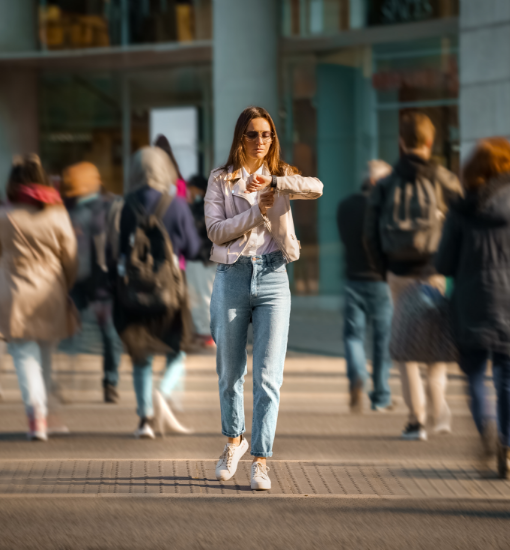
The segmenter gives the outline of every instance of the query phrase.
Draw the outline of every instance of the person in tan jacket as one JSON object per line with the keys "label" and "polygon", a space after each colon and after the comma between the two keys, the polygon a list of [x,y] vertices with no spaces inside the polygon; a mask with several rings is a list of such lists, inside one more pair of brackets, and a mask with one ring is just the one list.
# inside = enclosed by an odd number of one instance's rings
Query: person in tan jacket
{"label": "person in tan jacket", "polygon": [[225,165],[211,173],[205,198],[205,217],[208,235],[212,243],[211,260],[218,263],[211,304],[211,331],[217,347],[217,362],[223,435],[229,438],[215,470],[217,478],[226,481],[234,476],[239,461],[250,446],[243,435],[245,430],[243,396],[243,386],[247,362],[246,344],[249,324],[253,324],[253,388],[254,397],[251,453],[254,458],[251,473],[251,489],[266,490],[272,488],[265,461],[272,453],[287,344],[290,313],[290,293],[286,265],[299,258],[300,244],[296,238],[290,205],[290,199],[316,199],[322,195],[323,185],[317,178],[300,176],[298,171],[281,160],[279,143],[274,123],[269,113],[261,107],[249,107],[242,112],[237,122],[229,157]]}
{"label": "person in tan jacket", "polygon": [[48,181],[37,155],[30,155],[15,160],[7,186],[7,196],[10,204],[0,208],[0,328],[0,338],[8,342],[9,351],[12,355],[29,423],[29,439],[47,440],[46,418],[47,414],[47,388],[51,379],[49,356],[51,352],[51,345],[69,336],[73,328],[70,316],[68,292],[74,282],[77,266],[76,241],[69,217],[56,190],[49,186]]}

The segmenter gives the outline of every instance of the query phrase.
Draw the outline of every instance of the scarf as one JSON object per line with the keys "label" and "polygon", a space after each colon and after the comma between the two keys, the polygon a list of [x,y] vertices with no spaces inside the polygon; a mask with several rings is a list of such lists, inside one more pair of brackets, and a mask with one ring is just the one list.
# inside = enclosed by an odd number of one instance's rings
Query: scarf
{"label": "scarf", "polygon": [[40,184],[30,183],[28,184],[22,184],[18,185],[17,193],[13,202],[27,204],[36,206],[51,205],[62,205],[63,203],[59,193],[53,188]]}

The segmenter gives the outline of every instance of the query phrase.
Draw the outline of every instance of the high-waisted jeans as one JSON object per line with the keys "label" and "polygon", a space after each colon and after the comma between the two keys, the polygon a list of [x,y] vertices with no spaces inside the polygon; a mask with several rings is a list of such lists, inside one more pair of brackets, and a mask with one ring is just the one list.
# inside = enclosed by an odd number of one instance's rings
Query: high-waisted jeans
{"label": "high-waisted jeans", "polygon": [[253,322],[253,416],[251,446],[251,455],[259,457],[270,457],[275,434],[288,336],[291,299],[285,260],[281,252],[277,251],[267,255],[248,257],[242,256],[233,264],[218,264],[211,304],[211,333],[217,345],[217,370],[219,381],[222,429],[223,435],[234,438],[245,432],[243,391],[244,378],[247,372],[247,336],[249,324]]}

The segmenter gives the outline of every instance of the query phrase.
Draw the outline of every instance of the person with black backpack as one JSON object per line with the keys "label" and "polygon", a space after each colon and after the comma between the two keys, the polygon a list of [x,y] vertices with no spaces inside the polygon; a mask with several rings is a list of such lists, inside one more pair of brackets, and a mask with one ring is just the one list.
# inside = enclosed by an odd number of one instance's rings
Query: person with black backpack
{"label": "person with black backpack", "polygon": [[[186,285],[178,263],[179,254],[188,259],[194,259],[199,252],[200,242],[191,212],[185,199],[176,196],[176,172],[166,153],[158,147],[144,147],[134,154],[131,166],[128,191],[120,218],[119,254],[116,272],[116,293],[114,305],[114,319],[116,328],[132,359],[134,367],[133,377],[140,423],[134,435],[139,438],[154,438],[155,424],[163,435],[167,429],[183,433],[188,431],[177,421],[164,397],[171,380],[177,364],[183,360],[181,350],[188,345],[192,332]],[[152,368],[153,356],[157,353],[166,355],[167,363],[159,389],[153,392],[152,383]]]}
{"label": "person with black backpack", "polygon": [[[432,122],[424,113],[408,112],[402,115],[400,122],[400,146],[402,154],[390,175],[378,183],[370,197],[365,220],[364,240],[366,248],[374,268],[381,272],[388,271],[388,281],[393,298],[396,318],[404,305],[401,296],[418,280],[445,292],[445,278],[437,274],[434,265],[434,259],[439,246],[444,220],[451,203],[463,193],[460,182],[454,174],[430,160],[436,131]],[[420,357],[413,362],[399,363],[403,396],[409,411],[408,423],[401,435],[407,440],[426,440],[426,398],[420,371]],[[445,392],[447,381],[447,363],[431,363],[426,365],[433,412],[434,433],[447,433],[451,431],[451,414],[445,399]]]}
{"label": "person with black backpack", "polygon": [[78,272],[76,282],[70,294],[80,314],[90,306],[93,311],[102,336],[103,348],[103,379],[104,401],[108,403],[117,403],[119,399],[117,388],[119,376],[118,369],[121,357],[122,348],[113,323],[111,310],[112,293],[107,264],[107,255],[109,228],[109,220],[121,198],[109,193],[102,193],[100,174],[96,166],[89,162],[81,162],[64,169],[61,190],[75,233],[78,245]]}

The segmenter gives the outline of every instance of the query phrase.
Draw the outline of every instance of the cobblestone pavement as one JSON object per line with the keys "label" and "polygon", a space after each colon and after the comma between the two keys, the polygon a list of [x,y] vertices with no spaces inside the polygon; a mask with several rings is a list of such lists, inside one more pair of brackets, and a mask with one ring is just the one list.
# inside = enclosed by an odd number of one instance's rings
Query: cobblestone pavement
{"label": "cobblestone pavement", "polygon": [[[398,437],[406,419],[397,372],[392,372],[390,383],[397,407],[390,413],[371,412],[366,397],[363,414],[351,415],[348,409],[348,389],[343,358],[288,352],[274,452],[269,464],[273,488],[268,492],[252,492],[249,486],[249,455],[245,455],[233,480],[219,484],[214,475],[214,464],[223,447],[214,355],[189,355],[182,387],[175,393],[173,405],[180,420],[194,431],[189,435],[171,435],[151,441],[135,440],[132,433],[137,423],[130,362],[122,357],[119,405],[102,403],[100,358],[82,345],[77,354],[55,353],[54,366],[58,399],[52,398],[52,412],[69,426],[70,434],[51,437],[46,444],[26,441],[26,422],[12,361],[5,355],[0,365],[0,384],[3,389],[0,412],[0,549],[138,549],[268,548],[295,549],[354,548],[358,550],[508,548],[510,482],[497,479],[494,463],[488,469],[479,461],[479,441],[467,408],[464,381],[455,364],[450,366],[447,399],[453,414],[453,434],[437,436],[430,429],[428,442],[404,442]],[[252,409],[251,358],[244,391],[248,437],[249,441]],[[155,361],[156,383],[162,360]]]}

